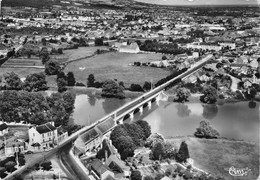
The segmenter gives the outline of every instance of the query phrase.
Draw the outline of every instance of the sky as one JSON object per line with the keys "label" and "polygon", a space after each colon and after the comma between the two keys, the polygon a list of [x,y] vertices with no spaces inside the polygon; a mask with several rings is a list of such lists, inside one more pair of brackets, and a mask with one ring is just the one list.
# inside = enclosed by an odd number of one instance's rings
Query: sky
{"label": "sky", "polygon": [[259,3],[260,5],[260,0],[135,0],[141,2],[157,4],[168,5],[243,5],[241,4],[248,5],[256,5]]}

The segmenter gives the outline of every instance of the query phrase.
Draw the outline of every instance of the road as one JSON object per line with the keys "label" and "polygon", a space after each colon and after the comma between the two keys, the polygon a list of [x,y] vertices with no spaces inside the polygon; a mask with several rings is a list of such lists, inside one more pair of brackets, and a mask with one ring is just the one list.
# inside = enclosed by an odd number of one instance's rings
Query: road
{"label": "road", "polygon": [[25,171],[31,170],[34,166],[34,165],[43,161],[49,158],[65,147],[69,144],[76,140],[77,137],[83,133],[94,127],[98,124],[104,121],[109,118],[114,117],[115,114],[123,109],[133,107],[133,105],[137,105],[141,101],[145,100],[162,90],[164,89],[170,84],[180,78],[181,79],[191,74],[195,71],[203,66],[210,60],[215,56],[212,55],[207,55],[206,57],[196,63],[188,70],[162,85],[146,93],[142,96],[130,102],[118,109],[104,117],[92,124],[92,125],[84,127],[71,135],[64,141],[62,142],[57,146],[51,150],[42,158],[38,158],[29,164],[27,164],[14,172],[6,177],[5,180],[11,180],[21,174]]}
{"label": "road", "polygon": [[59,153],[59,157],[62,163],[65,167],[70,173],[70,178],[74,180],[89,180],[89,179],[86,175],[86,173],[82,171],[82,170],[77,164],[77,163],[73,157],[69,153],[72,147],[72,144],[68,144],[63,148],[62,149]]}

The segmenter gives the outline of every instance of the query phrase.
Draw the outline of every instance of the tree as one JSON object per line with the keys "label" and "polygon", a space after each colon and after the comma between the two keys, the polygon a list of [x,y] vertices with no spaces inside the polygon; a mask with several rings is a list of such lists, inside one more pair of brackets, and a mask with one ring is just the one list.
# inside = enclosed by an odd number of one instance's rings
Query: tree
{"label": "tree", "polygon": [[205,94],[200,97],[200,101],[204,103],[211,104],[215,103],[217,100],[217,91],[214,87],[210,86],[206,86],[203,90],[203,94]]}
{"label": "tree", "polygon": [[30,75],[27,76],[24,82],[24,87],[23,89],[30,92],[44,91],[48,89],[47,84],[46,78],[44,73],[42,72],[38,73],[34,73]]}
{"label": "tree", "polygon": [[114,146],[117,147],[120,143],[118,140],[119,137],[122,136],[128,136],[128,134],[125,129],[123,125],[119,125],[115,127],[111,133],[110,138]]}
{"label": "tree", "polygon": [[43,47],[42,50],[41,50],[39,55],[42,60],[42,64],[44,64],[48,61],[50,60],[48,49],[45,47]]}
{"label": "tree", "polygon": [[125,86],[123,81],[120,81],[119,84],[124,90],[125,88]]}
{"label": "tree", "polygon": [[209,122],[207,121],[201,121],[200,124],[199,128],[197,128],[196,132],[193,134],[197,137],[202,138],[217,138],[219,136],[219,132],[211,127]]}
{"label": "tree", "polygon": [[95,46],[103,46],[104,44],[103,39],[101,38],[96,38],[95,41]]}
{"label": "tree", "polygon": [[63,52],[62,48],[58,48],[57,51],[58,54],[63,54]]}
{"label": "tree", "polygon": [[131,174],[130,179],[133,180],[142,180],[142,176],[140,171],[136,170],[132,171]]}
{"label": "tree", "polygon": [[164,54],[162,57],[162,60],[166,60],[167,58]]}
{"label": "tree", "polygon": [[166,159],[164,158],[174,159],[175,158],[177,153],[176,150],[173,145],[169,142],[165,142],[164,145],[164,155],[163,153],[164,157],[162,158]]}
{"label": "tree", "polygon": [[7,90],[21,90],[23,86],[23,84],[21,80],[18,75],[13,72],[9,73],[8,73],[4,75],[5,82],[5,86]]}
{"label": "tree", "polygon": [[135,122],[137,124],[142,128],[145,138],[148,138],[151,134],[151,127],[147,121],[141,120],[139,120]]}
{"label": "tree", "polygon": [[130,91],[143,92],[144,92],[143,88],[138,84],[131,84],[130,89],[129,87]]}
{"label": "tree", "polygon": [[12,172],[16,170],[15,165],[16,167],[16,163],[13,161],[7,161],[9,162],[5,163],[5,167],[7,172]]}
{"label": "tree", "polygon": [[161,160],[164,155],[164,147],[162,142],[156,142],[153,146],[152,148],[151,155],[152,158],[150,159],[157,160]]}
{"label": "tree", "polygon": [[120,153],[121,159],[124,160],[128,158],[126,157],[132,157],[134,155],[134,151],[136,148],[135,144],[131,137],[127,136],[120,136],[117,140],[119,143],[117,147],[115,148],[117,148],[119,153]]}
{"label": "tree", "polygon": [[52,169],[52,168],[51,164],[52,165],[51,161],[46,161],[42,163],[41,166],[43,170],[50,171],[48,170]]}
{"label": "tree", "polygon": [[146,140],[144,133],[142,129],[138,124],[134,123],[125,123],[124,126],[125,129],[128,134],[132,139],[136,146],[142,146],[144,142],[145,138]]}
{"label": "tree", "polygon": [[18,157],[19,166],[21,166],[25,165],[26,162],[24,157]]}
{"label": "tree", "polygon": [[68,72],[67,75],[67,82],[68,86],[75,86],[76,81],[74,75],[74,73],[72,72]]}
{"label": "tree", "polygon": [[143,180],[153,180],[155,179],[151,176],[148,175],[144,177]]}
{"label": "tree", "polygon": [[58,92],[63,92],[67,90],[66,85],[67,87],[67,78],[64,72],[60,72],[59,74],[58,72],[57,79]]}
{"label": "tree", "polygon": [[4,179],[7,175],[6,172],[6,168],[4,167],[0,167],[0,178]]}
{"label": "tree", "polygon": [[61,68],[58,62],[53,60],[51,60],[45,63],[45,71],[46,75],[57,75],[61,70]]}
{"label": "tree", "polygon": [[189,90],[185,88],[177,88],[176,93],[176,97],[175,101],[183,103],[183,102],[187,102],[190,95],[191,95]]}
{"label": "tree", "polygon": [[119,85],[116,81],[112,80],[106,80],[103,85],[102,88],[102,93],[101,95],[105,97],[112,97],[125,98],[125,95],[122,87],[120,86]]}
{"label": "tree", "polygon": [[95,87],[95,78],[93,74],[90,74],[88,77],[87,82],[87,86],[90,87]]}
{"label": "tree", "polygon": [[183,141],[180,146],[179,150],[176,157],[176,161],[179,162],[186,162],[186,161],[190,156],[189,157],[189,152],[188,147],[185,141]]}
{"label": "tree", "polygon": [[164,142],[165,140],[163,136],[157,133],[154,133],[150,135],[146,141],[145,145],[148,147],[152,148],[154,145],[155,144],[158,142]]}
{"label": "tree", "polygon": [[146,92],[147,91],[151,90],[152,85],[151,82],[148,82],[146,80],[143,86],[143,88]]}

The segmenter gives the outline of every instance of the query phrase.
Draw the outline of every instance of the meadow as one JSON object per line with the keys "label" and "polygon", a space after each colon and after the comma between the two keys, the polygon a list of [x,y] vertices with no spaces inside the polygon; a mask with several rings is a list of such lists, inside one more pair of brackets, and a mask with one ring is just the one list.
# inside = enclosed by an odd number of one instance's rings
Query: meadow
{"label": "meadow", "polygon": [[190,155],[190,156],[194,161],[195,168],[196,167],[211,173],[222,176],[227,180],[235,179],[229,174],[228,169],[232,166],[236,168],[247,168],[251,169],[247,176],[242,178],[247,179],[257,179],[259,172],[259,144],[250,143],[242,141],[234,141],[222,139],[201,139],[190,137],[186,137],[184,138],[176,138],[168,139],[169,141],[178,147],[183,139],[187,143]]}
{"label": "meadow", "polygon": [[132,54],[113,52],[109,52],[111,53],[106,53],[89,58],[78,61],[73,62],[67,65],[64,71],[66,72],[72,71],[75,76],[77,81],[85,83],[89,74],[94,74],[96,81],[103,81],[107,79],[117,79],[117,81],[123,81],[126,87],[130,86],[133,83],[143,85],[145,81],[152,81],[154,83],[172,73],[168,70],[159,68],[147,67],[139,67],[130,65],[137,61],[142,62],[149,62],[153,61],[160,60],[162,55],[160,54]]}

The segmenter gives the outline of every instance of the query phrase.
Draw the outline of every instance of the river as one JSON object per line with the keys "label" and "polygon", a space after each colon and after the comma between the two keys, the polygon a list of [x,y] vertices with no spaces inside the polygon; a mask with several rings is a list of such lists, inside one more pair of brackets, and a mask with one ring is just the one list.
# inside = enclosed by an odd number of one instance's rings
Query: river
{"label": "river", "polygon": [[[258,142],[259,136],[259,103],[249,106],[249,102],[230,103],[222,105],[206,105],[199,103],[189,103],[181,104],[177,103],[160,101],[159,104],[153,103],[151,111],[148,107],[144,109],[142,116],[139,112],[135,114],[135,120],[142,119],[148,121],[151,126],[153,132],[157,132],[167,137],[193,135],[201,120],[208,120],[214,129],[215,128],[219,133],[223,137],[240,140],[246,140]],[[85,95],[77,95],[75,104],[75,108],[73,116],[74,123],[81,125],[87,125],[101,118],[130,101],[130,99],[121,100],[119,99],[107,99],[92,97]],[[129,119],[125,121],[129,123]]]}

